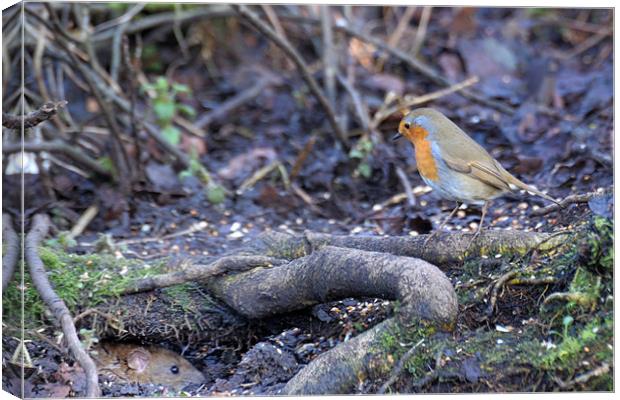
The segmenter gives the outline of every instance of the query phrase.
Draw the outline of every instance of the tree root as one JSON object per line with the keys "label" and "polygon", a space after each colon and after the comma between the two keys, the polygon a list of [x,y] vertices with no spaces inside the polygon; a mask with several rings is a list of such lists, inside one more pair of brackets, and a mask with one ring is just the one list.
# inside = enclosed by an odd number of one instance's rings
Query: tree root
{"label": "tree root", "polygon": [[20,252],[20,246],[19,248],[20,241],[18,236],[12,226],[11,218],[9,214],[3,212],[2,217],[2,228],[5,250],[2,260],[2,290],[4,291],[11,280],[15,270]]}
{"label": "tree root", "polygon": [[[464,233],[440,233],[424,247],[422,245],[426,239],[426,235],[411,237],[388,237],[342,236],[311,232],[306,232],[302,235],[292,235],[276,232],[265,232],[248,245],[232,252],[217,261],[210,260],[206,265],[190,264],[186,270],[133,282],[131,286],[126,289],[126,293],[135,293],[197,280],[207,279],[260,266],[267,267],[278,264],[282,264],[284,259],[289,260],[305,256],[324,246],[329,246],[390,254],[400,256],[420,258],[432,264],[440,266],[461,262],[466,256],[504,254],[524,254],[535,249],[542,251],[550,251],[566,243],[567,239],[565,235],[514,231],[483,231],[468,250],[471,235]],[[245,259],[232,259],[231,256],[251,256]]]}
{"label": "tree root", "polygon": [[514,277],[519,273],[515,270],[512,270],[502,275],[499,279],[498,277],[497,281],[493,285],[491,292],[491,296],[489,300],[489,304],[485,314],[489,317],[494,313],[495,306],[499,292],[503,287],[506,282]]}
{"label": "tree root", "polygon": [[99,391],[97,370],[94,362],[85,350],[83,349],[74,324],[70,312],[64,302],[54,291],[48,279],[43,263],[38,254],[38,248],[39,244],[46,235],[50,225],[48,216],[42,214],[38,214],[33,217],[32,227],[25,239],[25,252],[26,260],[28,264],[32,281],[42,299],[60,324],[65,338],[72,353],[84,370],[86,375],[86,397],[100,397],[100,389]]}
{"label": "tree root", "polygon": [[184,268],[174,272],[150,277],[140,280],[132,282],[131,286],[127,287],[124,292],[126,294],[137,293],[193,281],[197,279],[204,279],[222,275],[232,272],[240,272],[259,267],[271,267],[283,263],[284,260],[276,259],[272,257],[258,256],[226,256],[218,259],[209,265],[191,264]]}
{"label": "tree root", "polygon": [[[397,316],[342,344],[317,358],[288,382],[283,391],[290,394],[348,393],[361,376],[375,375],[387,369],[387,350],[381,347],[381,336],[391,328],[427,323],[449,331],[454,325],[458,308],[456,295],[449,280],[438,268],[422,260],[354,249],[347,249],[330,246],[324,246],[308,255],[272,269],[257,268],[241,274],[215,279],[208,286],[215,295],[237,311],[249,318],[260,318],[304,308],[310,305],[351,296],[365,296],[399,300],[401,305]],[[367,359],[370,349],[375,349],[376,362],[368,364]]]}
{"label": "tree root", "polygon": [[183,270],[134,282],[126,289],[125,293],[134,293],[156,289],[187,282],[208,279],[212,282],[220,282],[220,279],[211,279],[231,273],[236,273],[259,267],[267,267],[284,264],[284,260],[291,260],[306,256],[323,247],[328,246],[390,254],[398,256],[421,258],[430,263],[442,266],[462,261],[465,256],[474,255],[491,255],[501,253],[512,253],[524,254],[534,249],[550,251],[567,242],[566,235],[555,235],[540,233],[513,231],[483,231],[467,251],[471,235],[464,233],[441,233],[424,248],[425,235],[414,237],[363,237],[341,236],[307,232],[302,235],[292,235],[276,232],[264,233],[253,242],[246,246],[236,250],[221,258],[202,264],[188,263],[187,267]]}

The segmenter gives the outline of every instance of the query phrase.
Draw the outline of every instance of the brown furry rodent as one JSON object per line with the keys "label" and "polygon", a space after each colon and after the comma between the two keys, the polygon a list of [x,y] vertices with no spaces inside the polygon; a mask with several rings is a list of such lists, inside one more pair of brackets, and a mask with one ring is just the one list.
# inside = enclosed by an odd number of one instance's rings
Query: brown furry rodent
{"label": "brown furry rodent", "polygon": [[148,383],[169,386],[178,390],[189,384],[195,383],[199,384],[205,381],[204,375],[182,356],[162,347],[154,346],[143,346],[128,344],[105,342],[94,348],[96,352],[93,356],[100,374],[113,379],[139,383]]}

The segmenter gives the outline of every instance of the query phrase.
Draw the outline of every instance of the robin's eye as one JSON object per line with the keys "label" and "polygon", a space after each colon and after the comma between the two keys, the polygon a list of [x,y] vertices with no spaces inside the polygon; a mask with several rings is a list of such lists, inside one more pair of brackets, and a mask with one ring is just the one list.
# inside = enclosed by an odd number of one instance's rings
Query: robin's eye
{"label": "robin's eye", "polygon": [[411,126],[410,123],[405,123],[404,125],[405,129],[410,129]]}
{"label": "robin's eye", "polygon": [[170,369],[171,373],[176,374],[180,373],[179,372],[179,369],[177,365],[173,365]]}

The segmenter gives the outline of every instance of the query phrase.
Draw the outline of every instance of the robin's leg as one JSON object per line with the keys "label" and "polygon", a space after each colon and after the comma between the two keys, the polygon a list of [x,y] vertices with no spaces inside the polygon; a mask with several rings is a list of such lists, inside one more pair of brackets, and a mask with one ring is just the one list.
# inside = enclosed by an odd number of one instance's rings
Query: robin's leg
{"label": "robin's leg", "polygon": [[471,246],[471,245],[476,239],[479,235],[481,231],[482,226],[490,203],[490,201],[486,201],[483,206],[482,209],[482,213],[481,217],[480,222],[467,248],[467,251]]}
{"label": "robin's leg", "polygon": [[432,234],[427,237],[423,244],[423,247],[426,247],[427,243],[440,232],[445,225],[454,215],[461,205],[458,201],[456,206],[449,215],[440,225],[437,229],[432,232]]}

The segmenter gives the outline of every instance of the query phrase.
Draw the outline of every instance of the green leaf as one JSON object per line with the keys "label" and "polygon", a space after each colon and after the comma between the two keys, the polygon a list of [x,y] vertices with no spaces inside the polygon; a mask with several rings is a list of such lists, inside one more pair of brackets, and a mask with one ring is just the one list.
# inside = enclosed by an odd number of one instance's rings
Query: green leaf
{"label": "green leaf", "polygon": [[186,85],[185,84],[173,83],[172,86],[172,88],[175,92],[180,93],[188,94],[191,93],[191,89]]}
{"label": "green leaf", "polygon": [[161,132],[162,136],[170,143],[175,146],[179,144],[181,136],[181,134],[180,130],[173,126],[169,125],[165,127],[164,127]]}
{"label": "green leaf", "polygon": [[155,87],[156,87],[158,91],[165,92],[167,92],[169,87],[169,86],[168,82],[166,78],[162,76],[161,76],[159,77],[158,77],[155,83]]}
{"label": "green leaf", "polygon": [[181,103],[177,104],[178,111],[190,117],[195,117],[196,115],[196,111],[192,106],[184,104],[179,104]]}
{"label": "green leaf", "polygon": [[371,177],[372,173],[372,171],[370,165],[366,163],[360,163],[362,164],[358,165],[357,169],[361,176],[362,176],[367,179]]}
{"label": "green leaf", "polygon": [[351,158],[356,158],[360,159],[364,157],[363,153],[359,150],[354,148],[350,151],[349,156]]}
{"label": "green leaf", "polygon": [[225,199],[225,192],[223,188],[219,185],[215,184],[211,184],[207,186],[206,191],[208,201],[213,204],[218,204],[224,201]]}
{"label": "green leaf", "polygon": [[373,141],[371,141],[367,139],[361,139],[359,145],[363,152],[367,153],[367,154],[371,152],[374,146],[372,142]]}
{"label": "green leaf", "polygon": [[175,114],[176,110],[176,105],[173,103],[175,102],[155,100],[153,107],[158,119],[163,122],[167,122],[171,121]]}

